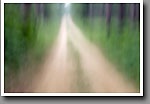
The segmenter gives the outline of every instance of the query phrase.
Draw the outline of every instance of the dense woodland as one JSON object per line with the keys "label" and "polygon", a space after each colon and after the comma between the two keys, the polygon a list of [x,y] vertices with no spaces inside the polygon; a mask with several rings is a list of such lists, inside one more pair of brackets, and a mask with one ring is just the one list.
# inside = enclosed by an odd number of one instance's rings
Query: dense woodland
{"label": "dense woodland", "polygon": [[[106,4],[89,4],[91,3],[83,4],[70,4],[69,10],[64,7],[65,4],[48,4],[46,3],[40,4],[4,4],[4,27],[5,57],[5,77],[7,78],[12,73],[19,73],[23,68],[27,64],[31,64],[31,61],[37,62],[42,60],[43,55],[46,50],[53,42],[58,33],[59,26],[63,15],[66,13],[64,12],[70,13],[74,21],[80,28],[88,39],[95,44],[100,48],[102,48],[106,56],[119,67],[120,71],[122,72],[138,86],[139,86],[140,82],[140,22],[140,4],[110,4],[112,3]],[[45,33],[51,33],[48,35]]]}
{"label": "dense woodland", "polygon": [[117,19],[116,23],[118,26],[118,30],[120,35],[122,30],[124,23],[125,25],[126,20],[129,20],[130,24],[128,25],[136,25],[133,23],[138,22],[139,24],[140,20],[140,5],[138,4],[124,4],[122,3],[114,4],[108,3],[110,4],[73,4],[72,8],[73,13],[71,12],[75,17],[86,18],[83,20],[90,19],[90,22],[94,21],[95,18],[103,18],[107,19],[105,20],[107,27],[108,31],[107,32],[108,38],[110,34],[109,32],[110,32],[111,21],[113,22],[114,17],[116,19]]}

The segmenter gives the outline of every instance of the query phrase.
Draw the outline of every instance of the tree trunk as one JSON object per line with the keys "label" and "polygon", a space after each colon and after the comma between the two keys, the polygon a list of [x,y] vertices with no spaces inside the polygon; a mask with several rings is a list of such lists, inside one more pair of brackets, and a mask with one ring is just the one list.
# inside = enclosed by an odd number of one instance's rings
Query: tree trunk
{"label": "tree trunk", "polygon": [[140,22],[140,4],[137,3],[136,5],[136,9],[135,12],[136,10],[135,17],[138,22]]}
{"label": "tree trunk", "polygon": [[132,29],[134,27],[135,15],[135,4],[130,4],[130,15],[131,25]]}
{"label": "tree trunk", "polygon": [[108,3],[107,5],[106,3],[106,19],[107,31],[107,35],[109,38],[110,34],[110,29],[111,17],[112,13],[111,15],[112,9],[112,4]]}
{"label": "tree trunk", "polygon": [[90,20],[94,19],[93,18],[93,4],[89,4],[89,12]]}
{"label": "tree trunk", "polygon": [[92,37],[93,33],[93,25],[92,27],[93,23],[93,11],[94,13],[93,8],[93,4],[89,4],[89,11],[90,23],[91,27],[90,25],[91,29],[91,41],[92,39],[93,35]]}
{"label": "tree trunk", "polygon": [[119,20],[119,29],[118,27],[119,31],[119,34],[123,33],[122,32],[123,24],[124,24],[125,10],[125,4],[119,4],[119,14],[118,12],[119,16],[118,14]]}
{"label": "tree trunk", "polygon": [[31,8],[31,4],[27,3],[23,4],[21,4],[22,17],[23,25],[23,32],[25,37],[28,37],[29,33],[28,35],[28,25],[30,17],[31,12],[30,14]]}

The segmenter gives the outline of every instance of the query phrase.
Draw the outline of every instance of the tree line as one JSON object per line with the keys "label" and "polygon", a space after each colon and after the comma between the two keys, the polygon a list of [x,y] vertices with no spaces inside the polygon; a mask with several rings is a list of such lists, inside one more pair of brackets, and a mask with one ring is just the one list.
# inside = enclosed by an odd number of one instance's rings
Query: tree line
{"label": "tree line", "polygon": [[140,4],[138,3],[126,4],[128,3],[103,3],[99,4],[95,3],[87,3],[85,4],[73,4],[72,6],[72,10],[74,13],[82,18],[88,18],[92,21],[95,17],[104,18],[106,19],[107,29],[107,35],[109,38],[110,32],[110,27],[112,18],[116,18],[118,21],[118,27],[119,29],[118,28],[120,35],[121,33],[124,22],[124,20],[128,19],[130,21],[130,25],[133,25],[134,28],[134,23],[137,22],[139,23],[140,21]]}

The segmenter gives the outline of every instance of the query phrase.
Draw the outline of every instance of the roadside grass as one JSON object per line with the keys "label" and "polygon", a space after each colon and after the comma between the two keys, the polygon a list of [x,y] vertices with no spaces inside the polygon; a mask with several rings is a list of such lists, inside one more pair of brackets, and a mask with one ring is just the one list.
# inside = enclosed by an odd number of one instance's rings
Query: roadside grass
{"label": "roadside grass", "polygon": [[76,83],[75,81],[76,84],[74,85],[77,85],[73,88],[73,92],[75,89],[75,93],[90,93],[91,91],[90,90],[90,86],[88,80],[88,79],[84,74],[84,70],[82,69],[80,56],[78,51],[76,49],[71,42],[70,40],[68,43],[69,48],[69,52],[71,56],[75,62],[75,66],[76,64],[75,68],[76,68],[75,72],[76,78]]}
{"label": "roadside grass", "polygon": [[125,20],[124,23],[124,25],[121,34],[119,34],[119,29],[117,23],[118,25],[117,19],[113,18],[110,27],[110,35],[108,38],[107,34],[107,30],[105,21],[107,21],[103,18],[94,18],[91,23],[91,21],[88,18],[84,19],[79,18],[75,17],[74,19],[76,24],[77,24],[85,35],[89,40],[97,45],[103,52],[106,57],[114,64],[118,67],[119,71],[123,73],[130,80],[136,85],[137,85],[137,88],[140,88],[140,35],[139,24],[137,23],[134,24],[135,28],[134,26],[133,28],[129,20]]}

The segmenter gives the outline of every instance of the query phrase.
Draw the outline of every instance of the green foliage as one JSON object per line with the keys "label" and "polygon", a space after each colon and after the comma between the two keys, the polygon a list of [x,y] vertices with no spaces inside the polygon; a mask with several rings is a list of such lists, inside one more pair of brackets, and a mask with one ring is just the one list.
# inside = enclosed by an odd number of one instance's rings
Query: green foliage
{"label": "green foliage", "polygon": [[15,70],[19,69],[19,64],[23,61],[25,57],[24,54],[25,54],[27,49],[26,40],[25,41],[23,33],[22,31],[23,27],[20,12],[21,14],[19,7],[19,5],[13,4],[5,4],[5,10],[4,15],[5,19],[4,24],[4,33],[5,51],[4,49],[5,53],[5,65],[8,64],[9,64],[11,68],[15,67],[14,71]]}
{"label": "green foliage", "polygon": [[50,19],[49,21],[44,21],[38,24],[37,33],[37,35],[35,45],[32,52],[33,52],[35,59],[41,59],[44,54],[45,54],[46,50],[51,48],[58,33],[59,26],[60,22],[60,20],[56,19],[52,18],[54,19]]}
{"label": "green foliage", "polygon": [[[46,8],[46,15],[43,13],[41,13],[45,15],[41,16],[37,8],[38,6],[35,4],[25,4],[24,6],[21,4],[5,4],[4,7],[4,57],[4,72],[5,82],[4,80],[5,87],[5,91],[10,91],[12,87],[17,86],[18,86],[19,82],[18,78],[19,78],[21,72],[26,72],[28,69],[28,67],[32,67],[42,61],[43,58],[47,49],[50,49],[57,34],[61,17],[59,9],[58,9],[56,4],[49,4],[43,5],[49,8]],[[30,6],[30,9],[26,8]],[[33,70],[34,69],[30,70],[32,72]],[[21,7],[25,7],[24,9]]]}
{"label": "green foliage", "polygon": [[23,12],[20,4],[5,4],[4,10],[4,37],[5,47],[4,51],[5,57],[4,55],[5,61],[5,75],[8,76],[6,75],[10,72],[17,73],[24,67],[25,63],[30,63],[31,61],[35,61],[38,59],[40,60],[43,56],[43,55],[46,50],[46,48],[50,48],[57,33],[59,26],[60,20],[60,16],[57,15],[57,13],[59,14],[56,4],[48,4],[47,13],[51,15],[48,19],[46,19],[43,17],[38,16],[38,19],[37,16],[37,11],[34,4],[30,4],[31,6],[31,8],[26,15],[27,16],[23,15]]}

